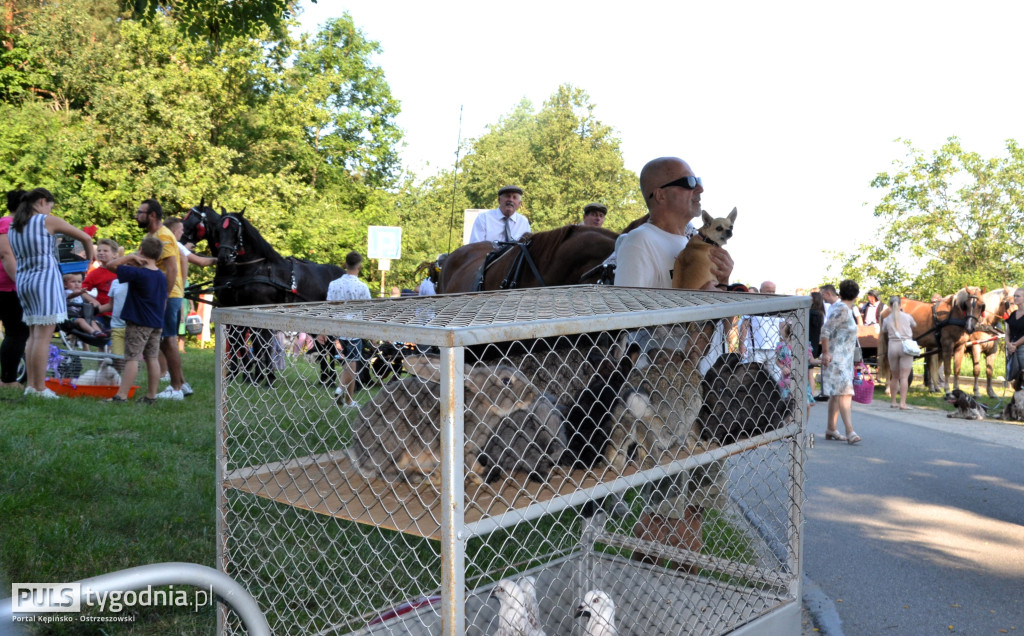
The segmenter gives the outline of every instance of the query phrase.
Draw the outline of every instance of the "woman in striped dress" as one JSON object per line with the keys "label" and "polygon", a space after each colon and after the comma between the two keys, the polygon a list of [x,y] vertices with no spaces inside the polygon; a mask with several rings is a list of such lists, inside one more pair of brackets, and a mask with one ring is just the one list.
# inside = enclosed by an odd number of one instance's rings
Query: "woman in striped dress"
{"label": "woman in striped dress", "polygon": [[58,396],[44,385],[50,342],[56,325],[67,319],[66,304],[61,275],[57,259],[54,234],[58,232],[80,241],[85,247],[88,261],[94,260],[94,248],[90,237],[84,232],[50,213],[54,205],[54,196],[44,188],[38,188],[25,194],[13,216],[8,237],[17,264],[15,280],[18,296],[23,308],[23,320],[29,327],[30,333],[25,353],[27,376],[25,394],[53,398]]}

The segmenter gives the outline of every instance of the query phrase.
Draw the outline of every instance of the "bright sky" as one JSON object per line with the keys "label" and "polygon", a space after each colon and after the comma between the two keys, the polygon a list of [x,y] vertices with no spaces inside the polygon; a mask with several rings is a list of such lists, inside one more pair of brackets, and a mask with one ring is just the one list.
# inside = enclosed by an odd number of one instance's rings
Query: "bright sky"
{"label": "bright sky", "polygon": [[822,250],[851,250],[875,236],[873,206],[879,195],[869,181],[905,155],[900,137],[929,152],[955,134],[966,148],[989,158],[1005,155],[1005,139],[1024,140],[1020,78],[1020,25],[1024,23],[1024,2],[869,1],[853,2],[687,2],[521,1],[512,3],[444,1],[322,0],[314,5],[304,2],[303,26],[308,29],[347,10],[367,37],[380,43],[383,52],[376,58],[403,110],[397,121],[405,132],[404,165],[422,177],[454,164],[462,106],[462,139],[478,137],[525,97],[538,109],[560,84],[569,83],[588,92],[598,119],[617,130],[627,168],[637,173],[649,159],[664,155],[682,156],[704,181],[703,208],[722,217],[735,205],[739,212],[733,240],[727,246],[736,263],[733,280],[756,285],[774,279],[781,294],[823,282],[830,261]]}

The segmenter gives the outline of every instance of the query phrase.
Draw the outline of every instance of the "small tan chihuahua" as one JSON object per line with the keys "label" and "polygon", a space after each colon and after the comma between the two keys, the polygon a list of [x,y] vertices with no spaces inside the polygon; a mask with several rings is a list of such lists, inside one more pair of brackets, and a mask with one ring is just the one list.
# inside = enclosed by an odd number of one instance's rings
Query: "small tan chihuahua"
{"label": "small tan chihuahua", "polygon": [[720,283],[711,272],[711,261],[709,257],[709,251],[712,245],[723,246],[732,235],[734,222],[737,216],[737,210],[735,206],[726,218],[712,218],[706,211],[702,211],[703,225],[676,258],[673,270],[673,289],[703,289],[711,282]]}

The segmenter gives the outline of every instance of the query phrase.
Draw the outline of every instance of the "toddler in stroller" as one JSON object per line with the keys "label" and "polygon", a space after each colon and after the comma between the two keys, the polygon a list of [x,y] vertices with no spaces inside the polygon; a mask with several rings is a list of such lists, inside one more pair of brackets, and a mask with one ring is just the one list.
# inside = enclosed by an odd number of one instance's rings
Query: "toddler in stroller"
{"label": "toddler in stroller", "polygon": [[[105,347],[109,341],[109,335],[95,319],[95,300],[82,290],[82,274],[75,272],[62,274],[67,302],[67,310],[68,320],[59,325],[59,329],[63,337],[71,336],[84,344],[101,348]],[[83,297],[91,301],[86,303]]]}

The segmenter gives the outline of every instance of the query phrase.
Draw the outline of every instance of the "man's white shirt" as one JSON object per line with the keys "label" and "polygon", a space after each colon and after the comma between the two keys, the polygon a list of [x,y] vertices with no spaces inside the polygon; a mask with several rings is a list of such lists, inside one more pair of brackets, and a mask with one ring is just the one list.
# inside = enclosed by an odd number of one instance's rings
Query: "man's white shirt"
{"label": "man's white shirt", "polygon": [[[499,209],[492,209],[481,213],[475,219],[469,238],[470,243],[485,241],[505,241],[505,229],[504,216]],[[514,240],[531,231],[528,219],[517,212],[510,215],[508,224],[510,240]]]}

